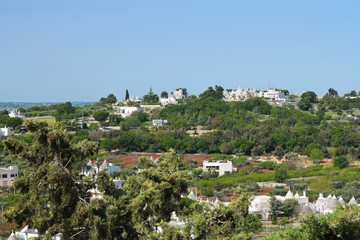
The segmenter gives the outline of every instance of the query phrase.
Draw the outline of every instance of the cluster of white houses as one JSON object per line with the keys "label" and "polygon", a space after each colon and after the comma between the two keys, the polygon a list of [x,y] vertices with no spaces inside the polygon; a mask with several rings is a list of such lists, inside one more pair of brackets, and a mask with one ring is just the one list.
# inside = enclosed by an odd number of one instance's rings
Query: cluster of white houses
{"label": "cluster of white houses", "polygon": [[14,117],[24,118],[25,116],[20,113],[17,109],[14,109],[8,114],[10,118],[16,118]]}
{"label": "cluster of white houses", "polygon": [[286,102],[290,101],[288,97],[283,92],[276,89],[272,88],[267,89],[267,91],[264,91],[252,89],[242,89],[240,86],[238,89],[234,90],[227,90],[223,92],[224,100],[227,101],[239,101],[257,97],[267,99],[270,101]]}
{"label": "cluster of white houses", "polygon": [[103,161],[102,164],[93,163],[90,159],[86,166],[83,170],[83,174],[86,176],[95,176],[102,171],[105,170],[108,175],[116,171],[120,171],[120,167],[117,166],[110,162],[109,162],[106,160]]}
{"label": "cluster of white houses", "polygon": [[170,104],[178,104],[178,100],[181,99],[185,98],[185,96],[183,90],[184,89],[178,89],[173,92],[166,98],[160,98],[160,101],[162,106],[166,106]]}
{"label": "cluster of white houses", "polygon": [[[276,199],[283,202],[288,199],[292,199],[297,200],[299,205],[300,209],[299,215],[304,215],[309,213],[322,214],[332,213],[338,205],[342,204],[346,204],[342,197],[338,197],[330,195],[328,197],[324,198],[322,193],[320,193],[318,199],[313,203],[309,203],[308,198],[305,191],[303,191],[303,195],[301,197],[297,192],[294,196],[290,189],[285,196],[275,196]],[[255,214],[258,213],[265,217],[270,211],[270,202],[271,196],[255,196],[251,203],[249,207],[249,213]],[[353,196],[348,204],[359,205]]]}

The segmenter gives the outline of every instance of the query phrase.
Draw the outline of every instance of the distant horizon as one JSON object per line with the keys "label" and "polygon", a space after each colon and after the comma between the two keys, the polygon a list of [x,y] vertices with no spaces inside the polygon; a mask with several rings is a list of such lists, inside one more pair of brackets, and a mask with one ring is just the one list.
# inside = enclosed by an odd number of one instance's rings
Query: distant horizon
{"label": "distant horizon", "polygon": [[[123,96],[119,96],[114,93],[115,92],[110,92],[104,96],[100,96],[99,99],[85,100],[73,100],[53,101],[49,100],[41,101],[1,101],[0,99],[0,103],[55,103],[59,104],[60,103],[64,103],[69,101],[73,103],[92,103],[99,102],[100,98],[102,97],[106,97],[110,94],[114,94],[118,101],[119,101],[125,98],[125,93],[126,89],[124,89],[124,93]],[[281,90],[288,90],[290,95],[291,94],[300,94],[300,95],[304,92],[308,91],[312,91],[316,93],[318,97],[319,96],[322,96],[326,94],[331,87],[327,88],[324,92],[320,94],[314,90],[308,89],[304,91],[300,92],[301,91],[293,92],[287,88],[275,87],[270,86],[270,88],[273,88]],[[222,86],[224,90],[231,89],[235,90],[239,87],[242,87],[242,89],[252,89],[266,91],[267,89],[268,88],[262,89],[258,89],[250,87],[246,87],[238,86],[238,87],[234,88],[226,88]],[[189,96],[192,95],[198,95],[202,93],[207,90],[209,86],[205,88],[203,89],[205,90],[198,92],[200,93],[195,94],[191,92],[191,89],[184,87],[181,88],[186,88]],[[142,99],[144,95],[145,95],[149,92],[150,89],[141,95],[132,95],[130,90],[128,88],[129,92],[130,98],[134,96],[134,97],[138,97]],[[338,92],[339,96],[343,96],[344,94],[349,93],[353,90],[355,90],[358,94],[360,90],[353,89],[343,92],[343,93],[334,88]],[[163,90],[159,92],[154,91],[154,88],[153,91],[154,93],[160,96],[161,92],[167,90]],[[167,91],[169,94],[178,88],[174,88],[173,90],[169,91]],[[215,85],[221,86],[220,84],[216,84],[211,87],[215,87]]]}

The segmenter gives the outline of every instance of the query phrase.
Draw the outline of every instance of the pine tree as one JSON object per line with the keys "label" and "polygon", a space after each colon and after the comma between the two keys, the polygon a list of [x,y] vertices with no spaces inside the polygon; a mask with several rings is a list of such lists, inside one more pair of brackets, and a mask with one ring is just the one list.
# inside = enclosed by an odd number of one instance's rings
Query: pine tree
{"label": "pine tree", "polygon": [[76,167],[80,161],[85,163],[86,156],[91,155],[97,151],[97,143],[91,142],[84,140],[72,146],[70,145],[68,136],[59,129],[48,130],[44,123],[26,122],[25,127],[38,138],[34,144],[29,145],[14,138],[7,138],[4,142],[5,148],[12,153],[17,155],[29,163],[29,167],[25,170],[25,175],[18,178],[14,181],[14,187],[21,196],[20,201],[13,206],[8,208],[4,215],[8,221],[15,222],[19,227],[24,222],[37,229],[42,237],[50,237],[58,233],[62,233],[64,239],[69,239],[79,231],[72,224],[77,217],[77,211],[88,204],[90,197],[88,190],[93,187],[93,184],[79,184],[78,175],[76,171]]}
{"label": "pine tree", "polygon": [[128,89],[126,89],[125,100],[129,100],[129,94]]}

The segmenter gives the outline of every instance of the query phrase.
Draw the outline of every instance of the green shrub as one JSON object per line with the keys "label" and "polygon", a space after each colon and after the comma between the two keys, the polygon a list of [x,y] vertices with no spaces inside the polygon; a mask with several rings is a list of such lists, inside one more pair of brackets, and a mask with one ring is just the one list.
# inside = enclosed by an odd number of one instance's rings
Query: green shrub
{"label": "green shrub", "polygon": [[334,158],[333,161],[333,166],[335,167],[339,167],[341,169],[345,168],[349,166],[349,161],[343,156],[338,156]]}
{"label": "green shrub", "polygon": [[289,218],[287,217],[282,217],[280,221],[279,222],[280,225],[285,225],[289,223]]}

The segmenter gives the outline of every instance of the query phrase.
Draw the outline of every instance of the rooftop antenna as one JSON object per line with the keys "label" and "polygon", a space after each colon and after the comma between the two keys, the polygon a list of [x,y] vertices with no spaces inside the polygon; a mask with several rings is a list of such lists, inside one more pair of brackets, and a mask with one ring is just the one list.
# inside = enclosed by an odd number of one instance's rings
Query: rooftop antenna
{"label": "rooftop antenna", "polygon": [[268,92],[270,88],[270,81],[268,81]]}

